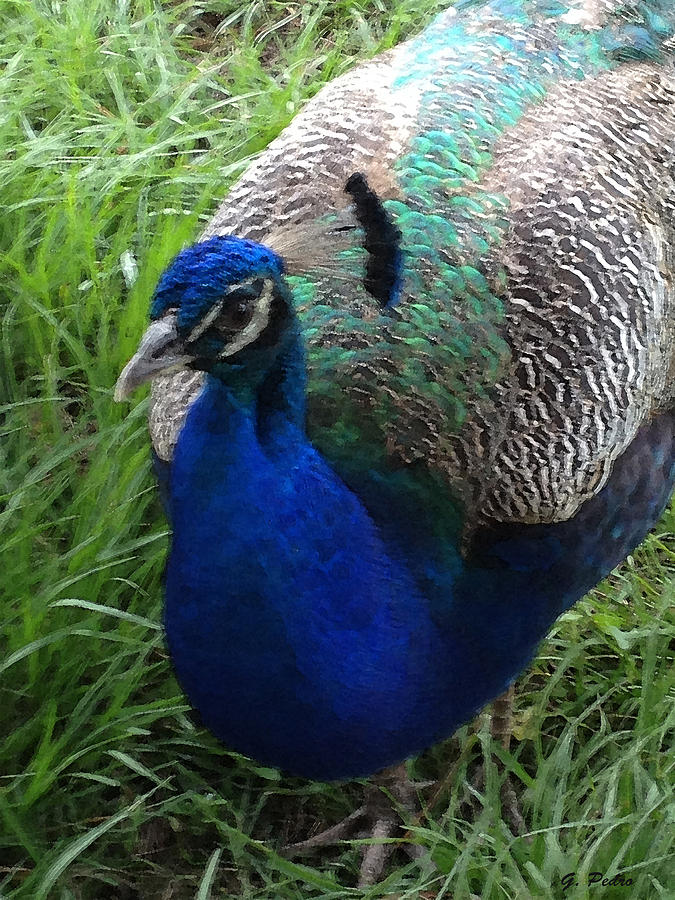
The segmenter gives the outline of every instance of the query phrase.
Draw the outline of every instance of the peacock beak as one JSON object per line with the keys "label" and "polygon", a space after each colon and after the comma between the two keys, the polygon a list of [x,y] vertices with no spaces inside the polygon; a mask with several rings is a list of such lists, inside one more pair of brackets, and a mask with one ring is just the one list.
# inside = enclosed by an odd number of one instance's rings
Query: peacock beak
{"label": "peacock beak", "polygon": [[114,400],[119,402],[127,399],[136,388],[160,374],[164,374],[184,368],[192,358],[185,353],[182,341],[178,338],[175,314],[171,313],[151,323],[142,337],[137,351],[121,372],[114,389]]}

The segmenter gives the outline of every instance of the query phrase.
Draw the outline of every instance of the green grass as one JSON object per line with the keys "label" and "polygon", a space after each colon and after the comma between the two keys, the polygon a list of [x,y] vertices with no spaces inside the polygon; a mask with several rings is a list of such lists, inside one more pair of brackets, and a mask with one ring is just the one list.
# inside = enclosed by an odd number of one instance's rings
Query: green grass
{"label": "green grass", "polygon": [[[2,528],[0,621],[0,898],[334,898],[348,896],[358,865],[358,847],[349,843],[302,863],[282,859],[276,849],[353,810],[361,789],[289,780],[229,752],[193,723],[168,664],[160,630],[161,574],[168,535],[150,475],[144,404],[123,408],[112,403],[111,388],[143,328],[149,294],[164,264],[200,227],[250,155],[263,148],[324,81],[416,29],[444,4],[438,0],[342,0],[338,2],[178,2],[161,6],[148,0],[0,0],[0,290],[2,294],[0,333],[0,523]],[[502,758],[520,794],[532,841],[513,838],[500,813],[500,768],[488,760],[486,784],[468,815],[472,770],[491,745],[485,720],[467,728],[411,766],[422,777],[453,774],[415,830],[417,839],[430,848],[439,870],[425,871],[397,857],[386,881],[367,893],[368,897],[559,898],[561,876],[573,871],[582,885],[589,872],[623,873],[633,887],[592,888],[587,896],[672,897],[673,789],[673,589],[675,516],[672,511],[624,567],[558,623],[531,670],[518,685],[516,740]],[[565,897],[587,897],[584,886],[565,891]]]}

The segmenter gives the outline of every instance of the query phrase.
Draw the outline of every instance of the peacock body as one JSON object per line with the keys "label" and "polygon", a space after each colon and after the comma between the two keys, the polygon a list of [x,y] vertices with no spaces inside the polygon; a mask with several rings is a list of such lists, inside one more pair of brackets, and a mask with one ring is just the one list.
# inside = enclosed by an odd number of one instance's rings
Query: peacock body
{"label": "peacock body", "polygon": [[[336,779],[370,774],[445,737],[504,689],[528,663],[553,620],[624,559],[658,520],[675,481],[675,14],[670,0],[618,4],[604,0],[495,0],[456,4],[417,37],[327,85],[235,184],[197,244],[183,251],[164,273],[153,298],[150,330],[119,382],[119,394],[152,377],[150,432],[174,534],[167,568],[165,625],[177,676],[208,728],[238,751],[305,777]],[[362,172],[360,199],[344,186]]]}

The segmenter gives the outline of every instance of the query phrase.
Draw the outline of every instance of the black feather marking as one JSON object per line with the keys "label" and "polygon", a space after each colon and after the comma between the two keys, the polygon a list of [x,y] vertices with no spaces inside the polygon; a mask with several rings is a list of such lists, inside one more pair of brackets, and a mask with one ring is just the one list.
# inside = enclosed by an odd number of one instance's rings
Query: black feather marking
{"label": "black feather marking", "polygon": [[364,283],[365,289],[384,306],[396,304],[400,294],[402,262],[401,233],[390,217],[376,193],[371,190],[364,175],[358,171],[350,176],[345,185],[344,191],[350,195],[354,203],[356,217],[365,234],[364,246],[368,254]]}

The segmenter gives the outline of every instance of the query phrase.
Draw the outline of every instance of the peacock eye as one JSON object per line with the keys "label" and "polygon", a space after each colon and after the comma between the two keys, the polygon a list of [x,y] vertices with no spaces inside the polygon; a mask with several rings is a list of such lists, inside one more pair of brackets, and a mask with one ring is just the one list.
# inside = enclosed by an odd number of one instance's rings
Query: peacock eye
{"label": "peacock eye", "polygon": [[260,296],[264,282],[262,278],[233,290],[226,295],[220,312],[214,323],[214,328],[220,333],[230,334],[242,329],[250,322],[255,310],[256,302]]}

